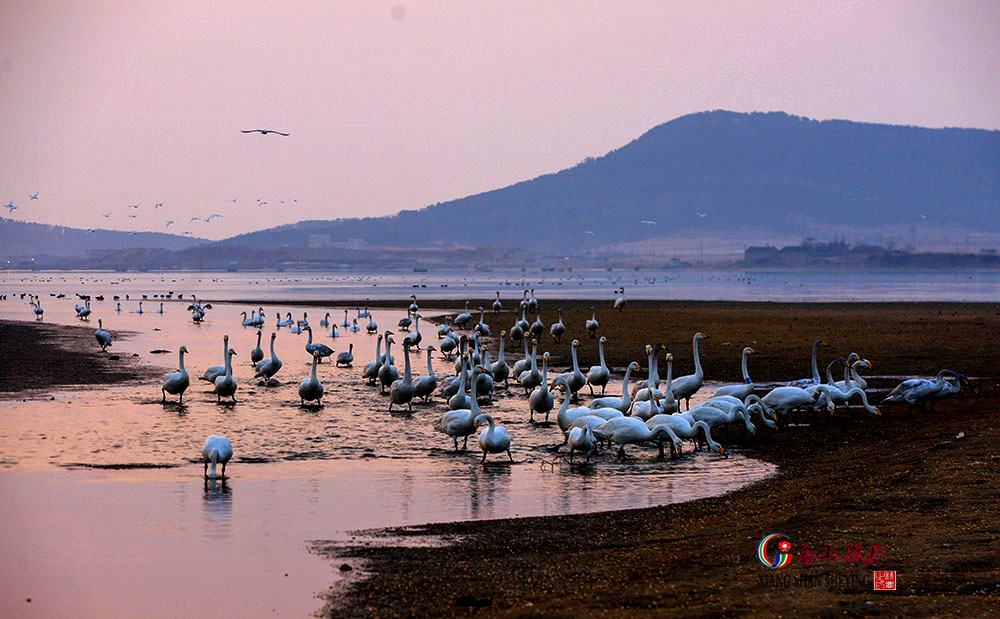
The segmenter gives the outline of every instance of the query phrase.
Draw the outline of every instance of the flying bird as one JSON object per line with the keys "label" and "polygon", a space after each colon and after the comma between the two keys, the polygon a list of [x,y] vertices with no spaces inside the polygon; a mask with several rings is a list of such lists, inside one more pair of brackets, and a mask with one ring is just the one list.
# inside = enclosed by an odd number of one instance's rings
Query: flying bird
{"label": "flying bird", "polygon": [[708,214],[709,213],[696,212],[699,218],[703,218],[707,216]]}
{"label": "flying bird", "polygon": [[32,200],[37,200],[38,198],[38,192],[35,192],[33,195],[29,196],[29,199]]}
{"label": "flying bird", "polygon": [[111,216],[111,212],[108,212],[103,214],[103,217],[108,218]]}
{"label": "flying bird", "polygon": [[214,218],[218,217],[222,217],[224,216],[218,213],[213,213],[208,216],[205,220],[206,223],[211,221]]}
{"label": "flying bird", "polygon": [[196,222],[194,221],[198,221],[202,218],[195,216],[190,219],[189,223]]}
{"label": "flying bird", "polygon": [[231,202],[235,203],[236,201],[237,203],[238,197],[235,197],[231,199]]}
{"label": "flying bird", "polygon": [[89,229],[84,233],[86,234],[90,234],[96,231],[96,229]]}
{"label": "flying bird", "polygon": [[187,231],[183,232],[183,235],[190,235],[193,233],[190,231]]}
{"label": "flying bird", "polygon": [[156,202],[154,205],[154,209],[158,209],[159,207],[164,205],[164,203],[162,202]]}
{"label": "flying bird", "polygon": [[172,224],[176,222],[172,219],[166,222],[165,228],[167,228]]}
{"label": "flying bird", "polygon": [[926,215],[920,214],[919,213],[919,217],[924,220],[928,219],[927,218]]}
{"label": "flying bird", "polygon": [[128,218],[135,218],[138,216],[134,214],[130,214],[132,215],[128,215]]}
{"label": "flying bird", "polygon": [[656,226],[658,222],[651,220],[642,220],[641,222],[642,224]]}
{"label": "flying bird", "polygon": [[11,213],[18,208],[17,206],[13,205],[13,201],[10,201],[7,205],[3,206],[8,209],[10,213]]}
{"label": "flying bird", "polygon": [[284,136],[289,136],[291,133],[286,133],[274,130],[264,129],[255,129],[251,130],[241,130],[241,133],[247,134],[252,133],[259,133],[265,135],[272,133]]}
{"label": "flying bird", "polygon": [[129,208],[138,209],[141,204],[142,203],[137,203],[135,204],[131,204],[130,203]]}
{"label": "flying bird", "polygon": [[587,230],[586,233],[588,235],[594,235],[594,232],[589,230]]}
{"label": "flying bird", "polygon": [[127,234],[132,235],[138,234],[137,233],[137,231],[132,231]]}

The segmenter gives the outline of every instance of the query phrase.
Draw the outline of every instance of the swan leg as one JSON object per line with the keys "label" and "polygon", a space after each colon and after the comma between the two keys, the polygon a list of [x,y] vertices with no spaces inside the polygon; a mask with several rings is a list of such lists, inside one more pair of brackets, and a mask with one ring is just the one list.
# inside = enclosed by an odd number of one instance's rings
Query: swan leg
{"label": "swan leg", "polygon": [[457,436],[453,436],[454,449],[457,453],[458,449],[457,440]]}
{"label": "swan leg", "polygon": [[625,451],[624,449],[624,445],[621,445],[617,453],[617,457],[620,459],[624,460],[626,457]]}
{"label": "swan leg", "polygon": [[183,396],[183,390],[179,395],[179,404],[183,403],[182,402]]}
{"label": "swan leg", "polygon": [[513,459],[510,451],[508,448],[507,453],[510,462],[513,462]]}
{"label": "swan leg", "polygon": [[165,390],[161,389],[162,396],[161,403],[165,403],[166,402],[165,395]]}
{"label": "swan leg", "polygon": [[[464,439],[463,445],[462,449],[465,450],[467,449],[467,445],[468,437],[470,435],[466,435]],[[457,448],[457,439],[456,441],[456,450]]]}
{"label": "swan leg", "polygon": [[657,442],[658,450],[658,459],[660,460],[664,459],[664,453],[662,440],[658,440]]}
{"label": "swan leg", "polygon": [[606,384],[604,385],[602,385],[602,393],[601,391],[602,398],[605,394]]}
{"label": "swan leg", "polygon": [[207,472],[208,467],[208,463],[207,460],[204,464],[204,476],[207,480],[208,477]]}
{"label": "swan leg", "polygon": [[225,478],[225,474],[227,462],[223,462],[222,465],[222,475],[223,479]]}
{"label": "swan leg", "polygon": [[481,464],[485,464],[487,455],[487,452],[483,451],[483,456],[481,460]]}

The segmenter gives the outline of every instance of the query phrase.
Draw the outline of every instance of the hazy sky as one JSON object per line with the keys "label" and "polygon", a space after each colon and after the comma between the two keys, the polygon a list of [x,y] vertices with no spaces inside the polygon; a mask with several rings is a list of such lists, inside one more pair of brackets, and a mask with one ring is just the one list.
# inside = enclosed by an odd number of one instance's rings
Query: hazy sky
{"label": "hazy sky", "polygon": [[[178,221],[170,230],[215,238],[299,219],[383,215],[494,188],[566,167],[624,144],[653,126],[684,114],[710,109],[781,110],[804,116],[919,125],[1000,128],[1000,1],[807,2],[531,1],[390,2],[115,1],[1,0],[0,13],[0,202],[19,206],[13,217],[83,227],[162,230],[167,219]],[[289,130],[291,137],[242,135],[240,128]],[[216,212],[225,216],[208,224],[186,222]]]}

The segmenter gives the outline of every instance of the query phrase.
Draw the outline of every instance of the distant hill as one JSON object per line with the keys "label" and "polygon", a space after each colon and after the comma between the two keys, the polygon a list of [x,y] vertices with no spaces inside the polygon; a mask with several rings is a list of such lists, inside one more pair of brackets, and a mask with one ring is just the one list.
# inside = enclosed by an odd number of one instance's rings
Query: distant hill
{"label": "distant hill", "polygon": [[61,226],[32,223],[0,218],[0,256],[5,257],[24,255],[44,254],[54,256],[84,256],[88,250],[109,250],[139,248],[158,248],[178,250],[207,243],[205,239],[153,232],[139,232],[132,235],[128,232],[99,229],[89,233],[85,230]]}
{"label": "distant hill", "polygon": [[911,226],[949,226],[976,232],[1000,232],[1000,132],[971,129],[933,129],[840,121],[817,121],[778,112],[749,114],[714,111],[684,116],[658,126],[628,144],[599,158],[588,158],[576,166],[510,186],[386,217],[302,222],[233,237],[219,243],[260,247],[291,247],[307,245],[310,234],[327,235],[332,243],[359,237],[372,244],[409,246],[440,245],[487,245],[566,250],[659,237],[677,238],[701,235],[769,233],[795,237],[837,231],[909,230]]}

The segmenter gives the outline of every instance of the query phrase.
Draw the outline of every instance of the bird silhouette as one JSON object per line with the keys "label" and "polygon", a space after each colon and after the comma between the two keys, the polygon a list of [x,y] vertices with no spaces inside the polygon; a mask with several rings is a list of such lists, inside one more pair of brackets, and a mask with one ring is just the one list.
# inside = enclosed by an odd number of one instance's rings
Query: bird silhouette
{"label": "bird silhouette", "polygon": [[656,226],[658,222],[651,220],[642,220],[641,222],[642,224]]}
{"label": "bird silhouette", "polygon": [[699,218],[703,218],[707,216],[708,215],[707,213],[697,212],[696,213]]}
{"label": "bird silhouette", "polygon": [[158,209],[159,207],[164,205],[164,203],[162,202],[156,202],[154,205],[154,209]]}
{"label": "bird silhouette", "polygon": [[201,218],[195,216],[190,219],[189,223],[196,222],[194,221],[199,221]]}
{"label": "bird silhouette", "polygon": [[135,204],[131,204],[130,203],[129,208],[138,209],[141,204],[142,203],[137,203]]}
{"label": "bird silhouette", "polygon": [[172,219],[166,222],[165,228],[169,227],[172,224],[176,222]]}
{"label": "bird silhouette", "polygon": [[247,134],[250,133],[259,133],[265,135],[272,133],[284,136],[289,136],[291,133],[286,133],[274,130],[264,129],[255,129],[251,130],[241,130],[241,133]]}
{"label": "bird silhouette", "polygon": [[18,208],[18,207],[14,205],[12,201],[5,205],[4,207],[8,209],[10,214],[11,213]]}
{"label": "bird silhouette", "polygon": [[138,216],[134,214],[130,214],[132,215],[128,215],[128,218],[135,218]]}
{"label": "bird silhouette", "polygon": [[111,216],[111,212],[108,212],[103,214],[103,217],[108,218]]}
{"label": "bird silhouette", "polygon": [[38,198],[38,192],[35,192],[33,195],[29,196],[29,199],[32,200],[37,200]]}

